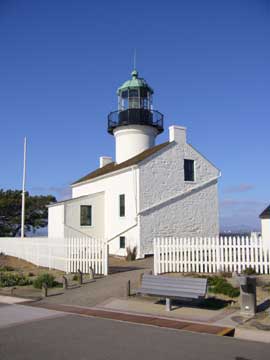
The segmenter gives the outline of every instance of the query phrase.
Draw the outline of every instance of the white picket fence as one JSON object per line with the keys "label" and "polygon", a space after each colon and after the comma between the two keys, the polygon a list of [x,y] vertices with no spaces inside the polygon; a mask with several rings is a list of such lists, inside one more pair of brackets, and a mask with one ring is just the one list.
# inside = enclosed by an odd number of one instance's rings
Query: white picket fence
{"label": "white picket fence", "polygon": [[91,267],[98,274],[108,275],[108,252],[107,245],[102,239],[88,238],[48,238],[38,237],[34,238],[0,238],[0,252],[12,256],[28,261],[36,265],[64,271],[67,273],[77,272],[78,269],[84,273],[89,273]]}
{"label": "white picket fence", "polygon": [[251,267],[255,269],[258,274],[270,274],[270,261],[269,250],[264,245],[261,237],[253,236],[251,237],[228,237],[206,238],[184,238],[170,237],[154,238],[154,273],[157,274],[172,272],[186,272],[209,273],[215,273],[220,271],[240,273],[247,268]]}

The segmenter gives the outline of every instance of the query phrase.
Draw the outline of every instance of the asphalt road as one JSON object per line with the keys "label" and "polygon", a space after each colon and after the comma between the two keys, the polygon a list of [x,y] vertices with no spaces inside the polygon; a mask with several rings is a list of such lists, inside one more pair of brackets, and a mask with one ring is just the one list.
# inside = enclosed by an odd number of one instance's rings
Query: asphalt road
{"label": "asphalt road", "polygon": [[181,359],[188,360],[198,359],[221,360],[242,360],[269,359],[270,353],[270,345],[266,344],[239,340],[232,338],[219,337],[211,335],[197,334],[149,326],[132,324],[109,320],[73,315],[54,314],[50,317],[36,318],[34,317],[21,323],[11,323],[7,325],[0,324],[0,360],[62,360],[84,360],[88,359],[99,360],[140,359],[171,360]]}

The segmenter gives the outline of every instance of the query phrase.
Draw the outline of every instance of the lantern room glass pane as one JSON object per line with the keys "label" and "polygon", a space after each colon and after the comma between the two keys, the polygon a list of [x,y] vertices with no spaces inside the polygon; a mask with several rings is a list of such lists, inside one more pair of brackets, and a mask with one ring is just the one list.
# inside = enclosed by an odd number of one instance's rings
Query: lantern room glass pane
{"label": "lantern room glass pane", "polygon": [[140,96],[139,95],[138,90],[136,89],[133,89],[129,90],[129,98],[136,97]]}
{"label": "lantern room glass pane", "polygon": [[140,107],[139,98],[139,93],[138,89],[130,89],[129,92],[129,108],[138,108]]}
{"label": "lantern room glass pane", "polygon": [[140,91],[140,96],[144,98],[147,98],[148,96],[148,92],[146,88],[141,88]]}

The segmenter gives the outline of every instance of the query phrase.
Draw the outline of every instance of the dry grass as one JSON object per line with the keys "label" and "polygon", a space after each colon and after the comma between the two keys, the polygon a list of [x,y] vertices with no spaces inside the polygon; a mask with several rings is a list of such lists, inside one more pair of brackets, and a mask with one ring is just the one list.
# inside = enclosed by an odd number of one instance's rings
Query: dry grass
{"label": "dry grass", "polygon": [[153,264],[153,257],[148,257],[143,259],[139,259],[132,261],[128,261],[124,258],[126,257],[110,256],[109,259],[109,266],[125,267],[128,266],[136,267],[140,268],[152,268]]}
{"label": "dry grass", "polygon": [[22,273],[27,276],[28,276],[30,272],[34,276],[36,276],[42,273],[47,272],[57,277],[61,276],[65,273],[64,272],[57,270],[49,270],[48,268],[40,267],[37,266],[31,263],[21,259],[19,259],[15,257],[4,255],[0,255],[0,266],[9,266],[13,268],[17,271]]}

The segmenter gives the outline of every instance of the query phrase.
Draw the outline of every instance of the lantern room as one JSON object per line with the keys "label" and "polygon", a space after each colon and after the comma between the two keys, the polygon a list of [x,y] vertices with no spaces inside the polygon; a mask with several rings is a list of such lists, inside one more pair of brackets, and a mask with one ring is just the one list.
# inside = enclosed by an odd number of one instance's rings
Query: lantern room
{"label": "lantern room", "polygon": [[141,109],[139,108],[145,109],[152,110],[152,97],[153,91],[147,84],[144,79],[138,79],[138,73],[135,69],[132,74],[132,79],[126,82],[119,88],[117,93],[118,95],[118,110],[123,111],[129,109]]}
{"label": "lantern room", "polygon": [[143,125],[155,127],[159,133],[163,132],[163,114],[153,109],[153,90],[144,79],[139,77],[136,69],[131,74],[132,78],[124,83],[117,91],[118,99],[118,110],[110,113],[108,116],[108,132],[112,134],[117,127],[131,125]]}

